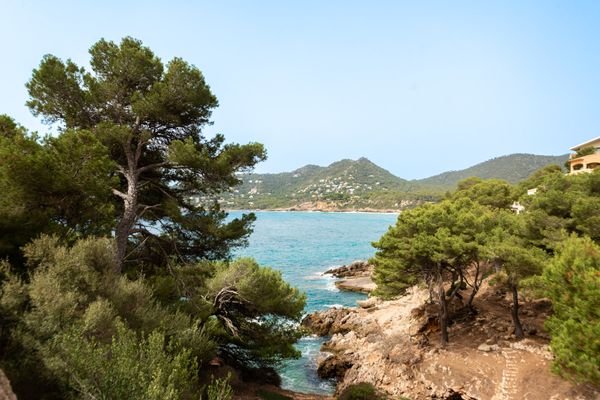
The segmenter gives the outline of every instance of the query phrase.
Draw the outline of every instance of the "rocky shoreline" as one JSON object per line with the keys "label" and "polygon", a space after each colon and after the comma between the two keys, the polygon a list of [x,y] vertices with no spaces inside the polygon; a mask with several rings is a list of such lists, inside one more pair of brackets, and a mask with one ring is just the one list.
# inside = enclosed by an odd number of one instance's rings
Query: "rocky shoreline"
{"label": "rocky shoreline", "polygon": [[328,270],[324,274],[340,279],[335,282],[336,287],[341,290],[369,293],[375,290],[376,286],[371,277],[374,267],[366,261],[359,260],[353,262],[350,264]]}
{"label": "rocky shoreline", "polygon": [[438,344],[436,309],[427,303],[430,294],[425,289],[414,287],[404,296],[394,300],[384,301],[374,297],[361,301],[355,308],[333,308],[308,315],[302,325],[315,334],[331,338],[322,346],[322,354],[318,363],[318,373],[325,378],[337,378],[337,395],[350,385],[367,382],[392,398],[405,397],[411,399],[485,399],[500,400],[523,399],[535,400],[558,399],[594,399],[600,396],[594,388],[575,385],[558,377],[550,372],[551,354],[548,347],[548,337],[543,330],[543,321],[551,309],[547,302],[534,301],[526,302],[522,308],[527,338],[518,342],[513,335],[509,310],[510,298],[498,293],[486,283],[477,306],[480,312],[470,320],[453,324],[450,329],[450,344],[443,349]]}

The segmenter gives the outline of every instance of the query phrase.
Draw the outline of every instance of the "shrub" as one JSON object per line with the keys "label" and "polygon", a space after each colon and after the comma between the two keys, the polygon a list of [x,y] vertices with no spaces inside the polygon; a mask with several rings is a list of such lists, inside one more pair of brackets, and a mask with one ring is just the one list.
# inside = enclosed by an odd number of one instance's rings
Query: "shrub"
{"label": "shrub", "polygon": [[364,382],[347,387],[338,398],[340,400],[381,400],[385,398],[380,394],[378,392],[372,384]]}
{"label": "shrub", "polygon": [[[123,323],[117,321],[115,335],[110,343],[104,344],[91,339],[83,339],[80,331],[74,329],[55,338],[49,350],[54,355],[46,357],[54,370],[60,370],[64,377],[83,399],[175,400],[190,399],[198,388],[197,383],[198,366],[188,349],[179,349],[167,340],[164,334],[155,331],[146,338],[139,338],[135,332],[125,327]],[[229,400],[225,397],[213,399]]]}
{"label": "shrub", "polygon": [[576,157],[582,157],[596,153],[596,148],[593,146],[587,146],[580,148],[576,153]]}
{"label": "shrub", "polygon": [[225,378],[217,379],[213,379],[209,386],[207,388],[207,400],[231,400],[233,396],[233,392],[229,382],[231,378],[230,372]]}

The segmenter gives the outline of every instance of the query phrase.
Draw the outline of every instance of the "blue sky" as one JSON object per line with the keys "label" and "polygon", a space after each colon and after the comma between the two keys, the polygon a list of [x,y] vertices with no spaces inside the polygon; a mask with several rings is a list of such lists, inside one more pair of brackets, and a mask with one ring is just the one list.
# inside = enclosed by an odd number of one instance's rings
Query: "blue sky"
{"label": "blue sky", "polygon": [[200,68],[221,103],[206,134],[223,133],[229,141],[265,143],[270,158],[256,169],[260,172],[288,171],[309,163],[325,165],[340,159],[366,157],[402,178],[421,178],[452,169],[461,169],[490,158],[511,153],[565,154],[569,147],[600,135],[600,2],[554,1],[410,1],[155,1],[1,1],[0,36],[3,57],[0,66],[0,113],[7,113],[31,130],[48,131],[24,106],[27,96],[24,85],[44,54],[50,53],[86,65],[88,48],[101,37],[117,41],[128,35],[140,39],[165,61],[177,55]]}

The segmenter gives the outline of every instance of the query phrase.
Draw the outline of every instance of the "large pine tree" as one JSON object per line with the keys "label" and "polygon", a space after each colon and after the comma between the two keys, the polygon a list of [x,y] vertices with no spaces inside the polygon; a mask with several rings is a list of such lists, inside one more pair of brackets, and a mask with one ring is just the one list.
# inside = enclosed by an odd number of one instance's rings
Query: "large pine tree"
{"label": "large pine tree", "polygon": [[[90,72],[69,60],[63,61],[52,55],[46,55],[26,86],[31,97],[27,103],[33,113],[48,122],[58,124],[61,133],[92,134],[105,146],[107,154],[114,163],[113,174],[118,178],[110,190],[114,196],[117,221],[114,230],[117,246],[117,270],[121,271],[128,258],[135,257],[155,265],[163,263],[167,258],[174,257],[186,261],[202,258],[214,259],[227,257],[232,246],[244,243],[255,217],[251,214],[226,222],[226,216],[215,199],[218,193],[237,183],[236,173],[252,167],[266,157],[262,144],[225,144],[222,134],[209,139],[202,135],[202,128],[209,124],[211,113],[218,103],[199,69],[178,57],[165,64],[139,41],[128,37],[119,44],[102,39],[91,47]],[[192,202],[194,195],[206,200],[199,205]]]}

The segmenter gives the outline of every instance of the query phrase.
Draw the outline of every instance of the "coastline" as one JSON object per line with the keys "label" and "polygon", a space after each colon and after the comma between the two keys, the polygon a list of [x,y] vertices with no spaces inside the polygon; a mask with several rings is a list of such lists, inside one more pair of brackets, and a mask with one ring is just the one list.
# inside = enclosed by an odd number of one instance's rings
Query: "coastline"
{"label": "coastline", "polygon": [[[306,314],[336,306],[354,307],[357,300],[366,300],[367,294],[342,290],[335,286],[336,279],[329,275],[323,276],[325,271],[350,263],[354,260],[364,260],[369,258],[373,252],[370,241],[380,237],[397,218],[397,214],[377,213],[356,214],[352,213],[292,213],[285,209],[276,211],[266,210],[257,210],[254,235],[250,238],[249,244],[236,255],[254,257],[260,264],[273,266],[285,274],[287,281],[308,293]],[[323,340],[319,338],[302,339],[298,344],[302,355],[301,359],[288,361],[278,371],[282,376],[285,389],[301,393],[316,393],[328,395],[336,389],[330,383],[324,384],[317,374],[316,365]],[[240,213],[230,213],[230,218],[239,217]],[[244,208],[236,206],[236,211]]]}
{"label": "coastline", "polygon": [[224,211],[229,212],[281,212],[283,213],[288,212],[292,213],[297,212],[311,212],[326,213],[355,214],[400,214],[403,210],[391,209],[380,210],[367,208],[365,209],[322,209],[318,208],[304,209],[300,209],[293,207],[289,208],[261,209],[237,209],[225,208]]}

